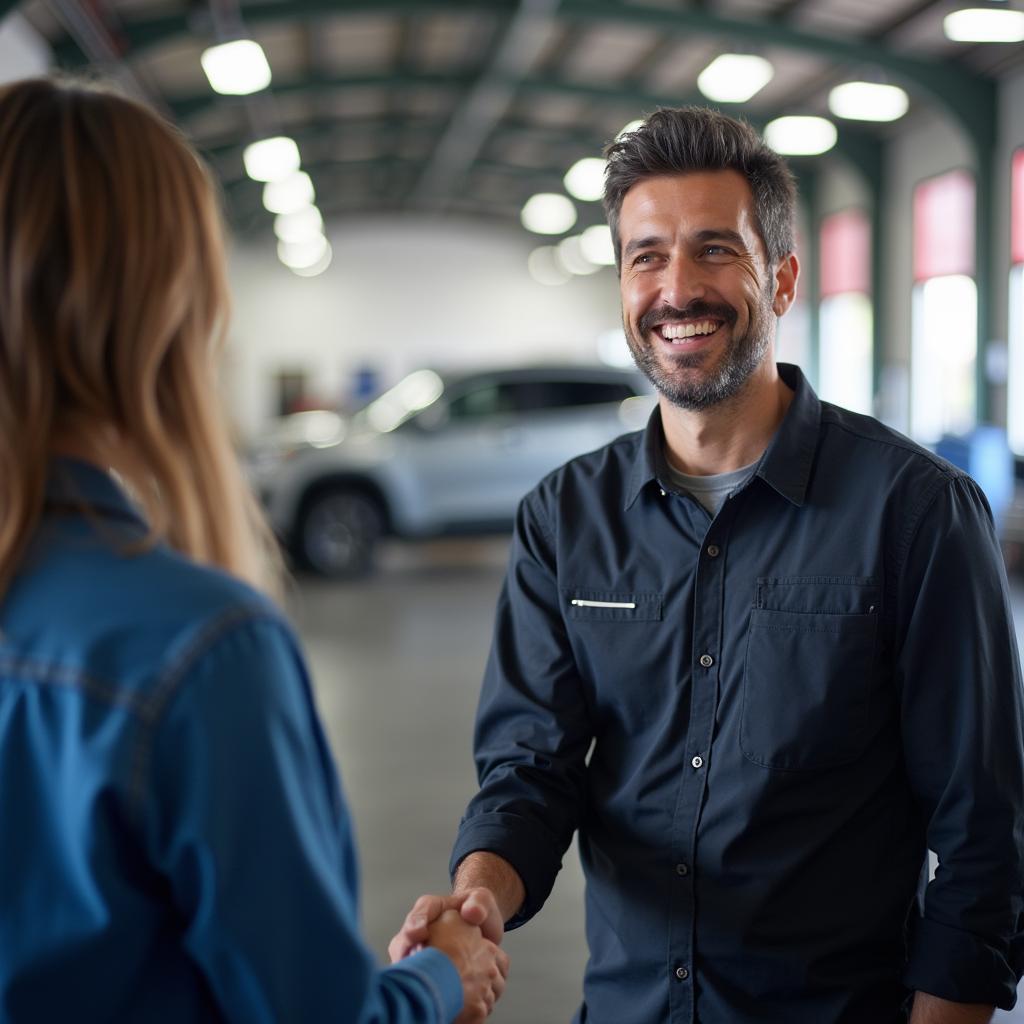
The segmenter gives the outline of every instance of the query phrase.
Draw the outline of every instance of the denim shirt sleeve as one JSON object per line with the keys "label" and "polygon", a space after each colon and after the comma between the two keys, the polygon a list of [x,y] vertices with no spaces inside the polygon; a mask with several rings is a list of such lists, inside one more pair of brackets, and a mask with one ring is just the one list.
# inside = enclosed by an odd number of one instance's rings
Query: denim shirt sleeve
{"label": "denim shirt sleeve", "polygon": [[1024,963],[1022,883],[1024,876],[1024,750],[1020,669],[1005,578],[988,506],[976,484],[963,475],[944,480],[908,529],[906,551],[899,579],[896,666],[900,691],[903,739],[908,776],[927,823],[928,846],[939,858],[935,876],[926,889],[922,916],[915,924],[904,981],[911,988],[955,1001],[1011,1006]]}
{"label": "denim shirt sleeve", "polygon": [[356,865],[350,820],[313,704],[304,665],[286,627],[270,618],[254,618],[224,630],[169,687],[175,689],[156,728],[151,749],[140,752],[141,810],[149,859],[164,878],[185,947],[206,979],[225,1020],[260,1024],[309,1020],[411,1024],[450,1021],[462,1008],[461,982],[450,960],[434,949],[424,951],[381,971],[358,934]]}
{"label": "denim shirt sleeve", "polygon": [[498,603],[494,638],[484,677],[476,725],[474,750],[481,789],[471,802],[461,824],[450,864],[452,873],[469,853],[480,850],[497,853],[511,863],[524,883],[526,895],[522,908],[506,927],[516,927],[537,913],[548,896],[577,824],[584,797],[585,760],[593,732],[580,678],[560,611],[553,541],[534,492],[520,503],[507,575]]}

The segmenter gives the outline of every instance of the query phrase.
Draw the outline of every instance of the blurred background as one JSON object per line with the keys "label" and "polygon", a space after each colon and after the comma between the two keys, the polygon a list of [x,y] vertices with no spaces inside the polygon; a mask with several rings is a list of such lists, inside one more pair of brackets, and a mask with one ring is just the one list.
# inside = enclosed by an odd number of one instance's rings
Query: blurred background
{"label": "blurred background", "polygon": [[[799,364],[824,398],[877,416],[969,470],[989,494],[1010,575],[1019,633],[1024,626],[1024,4],[1016,0],[39,0],[0,0],[0,82],[60,68],[110,77],[175,121],[206,158],[221,186],[230,233],[235,315],[222,372],[223,397],[252,477],[297,571],[289,605],[311,654],[319,700],[358,821],[367,932],[380,953],[415,895],[445,887],[448,846],[475,781],[469,752],[472,716],[507,547],[507,525],[519,496],[553,465],[643,423],[654,399],[631,369],[620,326],[616,278],[599,200],[603,146],[660,105],[709,104],[749,119],[791,161],[799,180],[800,300],[780,324],[779,358]],[[572,851],[550,905],[528,929],[509,937],[514,981],[494,1020],[535,1024],[568,1020],[578,1001],[583,962],[581,880]]]}

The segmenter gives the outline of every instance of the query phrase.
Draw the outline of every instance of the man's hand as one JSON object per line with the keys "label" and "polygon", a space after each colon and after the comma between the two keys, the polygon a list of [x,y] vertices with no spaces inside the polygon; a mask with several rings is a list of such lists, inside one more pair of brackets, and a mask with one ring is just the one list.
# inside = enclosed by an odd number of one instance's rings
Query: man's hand
{"label": "man's hand", "polygon": [[392,963],[402,959],[429,941],[430,926],[449,910],[458,911],[464,921],[479,928],[484,938],[497,945],[501,943],[504,932],[503,918],[491,890],[481,887],[475,887],[449,896],[425,895],[417,899],[406,918],[401,929],[391,940],[388,950]]}
{"label": "man's hand", "polygon": [[993,1006],[952,1002],[920,991],[915,994],[910,1024],[989,1024],[994,1011]]}
{"label": "man's hand", "polygon": [[452,960],[461,978],[463,987],[463,1010],[456,1019],[456,1024],[478,1024],[485,1020],[504,991],[509,965],[508,957],[495,943],[484,937],[478,927],[467,923],[456,909],[443,911],[427,930],[427,944],[444,953]]}

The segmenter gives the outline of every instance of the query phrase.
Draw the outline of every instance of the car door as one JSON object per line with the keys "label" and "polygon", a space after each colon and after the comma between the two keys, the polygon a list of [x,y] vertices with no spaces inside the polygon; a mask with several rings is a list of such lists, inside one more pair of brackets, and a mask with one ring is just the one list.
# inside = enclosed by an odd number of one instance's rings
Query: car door
{"label": "car door", "polygon": [[457,388],[445,400],[418,416],[411,430],[404,430],[403,460],[406,472],[416,481],[411,489],[421,504],[414,517],[430,530],[501,523],[511,520],[521,492],[524,433],[523,395],[520,385],[513,381],[484,378]]}

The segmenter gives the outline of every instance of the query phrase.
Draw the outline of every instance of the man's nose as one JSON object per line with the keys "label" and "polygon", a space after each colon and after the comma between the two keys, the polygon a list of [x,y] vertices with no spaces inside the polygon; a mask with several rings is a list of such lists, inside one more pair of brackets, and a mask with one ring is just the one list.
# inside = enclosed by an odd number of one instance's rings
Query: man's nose
{"label": "man's nose", "polygon": [[667,263],[661,276],[661,298],[664,304],[679,309],[685,309],[692,301],[705,299],[707,290],[705,277],[699,265],[696,261],[682,257],[676,257]]}

